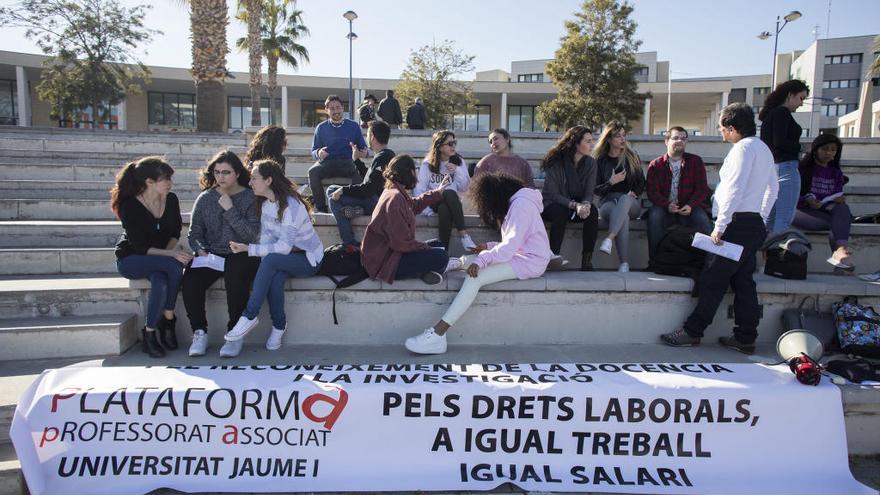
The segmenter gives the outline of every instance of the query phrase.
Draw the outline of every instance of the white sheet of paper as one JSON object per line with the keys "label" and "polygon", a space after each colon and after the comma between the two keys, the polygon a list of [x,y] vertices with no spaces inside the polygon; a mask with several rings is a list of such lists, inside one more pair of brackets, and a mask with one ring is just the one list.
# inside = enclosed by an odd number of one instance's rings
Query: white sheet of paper
{"label": "white sheet of paper", "polygon": [[192,266],[194,268],[204,267],[223,272],[225,267],[225,259],[219,256],[213,254],[209,254],[206,256],[198,256],[193,259]]}
{"label": "white sheet of paper", "polygon": [[822,199],[821,203],[824,204],[828,203],[835,200],[836,199],[843,196],[844,192],[840,192],[829,195]]}
{"label": "white sheet of paper", "polygon": [[715,245],[712,240],[711,237],[701,233],[696,233],[692,243],[692,247],[706,251],[710,253],[725,257],[734,261],[739,261],[743,250],[743,246],[733,243],[725,241],[720,245]]}

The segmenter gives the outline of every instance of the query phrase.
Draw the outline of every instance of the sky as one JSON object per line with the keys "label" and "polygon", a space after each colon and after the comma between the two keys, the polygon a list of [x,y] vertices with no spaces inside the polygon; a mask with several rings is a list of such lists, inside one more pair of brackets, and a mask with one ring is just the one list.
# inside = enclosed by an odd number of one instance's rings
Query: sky
{"label": "sky", "polygon": [[[449,38],[464,53],[475,56],[474,64],[477,71],[500,69],[509,71],[511,61],[552,58],[564,32],[563,22],[580,8],[580,0],[447,0],[441,3],[418,0],[297,0],[311,34],[301,42],[309,49],[311,62],[302,64],[298,71],[282,65],[278,71],[283,74],[348,77],[348,22],[341,15],[350,9],[359,14],[352,27],[355,34],[353,72],[355,78],[398,78],[411,50]],[[816,25],[821,38],[880,34],[880,0],[741,0],[720,2],[716,0],[635,0],[633,17],[638,25],[636,37],[642,41],[640,51],[658,51],[658,60],[670,62],[674,79],[770,73],[774,39],[763,41],[755,37],[762,31],[774,32],[776,17],[798,9],[804,16],[784,28],[779,37],[779,53],[807,48],[813,42]],[[188,68],[191,64],[189,45],[189,16],[176,0],[141,1],[119,0],[123,4],[152,3],[146,24],[164,32],[139,51],[146,65]],[[23,29],[0,28],[4,50],[40,53],[36,45],[25,38]],[[247,72],[247,54],[232,48],[227,64],[232,71]],[[245,27],[233,18],[228,33],[228,44],[245,35]],[[0,0],[0,5],[13,5],[17,2]],[[472,80],[474,72],[461,77]],[[828,23],[829,4],[832,14]]]}

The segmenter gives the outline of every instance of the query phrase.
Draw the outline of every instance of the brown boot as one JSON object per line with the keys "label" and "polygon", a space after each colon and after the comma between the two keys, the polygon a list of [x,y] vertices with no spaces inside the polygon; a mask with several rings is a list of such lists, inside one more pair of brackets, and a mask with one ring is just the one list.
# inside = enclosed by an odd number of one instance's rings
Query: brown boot
{"label": "brown boot", "polygon": [[593,252],[586,252],[582,254],[582,259],[580,271],[593,271],[592,258]]}

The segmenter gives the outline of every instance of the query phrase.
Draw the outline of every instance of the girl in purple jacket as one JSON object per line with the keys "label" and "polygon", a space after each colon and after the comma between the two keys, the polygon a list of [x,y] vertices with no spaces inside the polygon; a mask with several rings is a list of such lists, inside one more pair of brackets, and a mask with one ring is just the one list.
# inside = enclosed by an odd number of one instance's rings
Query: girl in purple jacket
{"label": "girl in purple jacket", "polygon": [[469,308],[481,287],[505,280],[535,278],[543,274],[552,255],[547,235],[541,215],[543,208],[543,199],[540,191],[526,187],[521,180],[500,172],[480,175],[471,185],[470,193],[483,223],[501,230],[501,241],[480,244],[472,250],[476,255],[450,259],[449,269],[466,269],[467,276],[463,285],[453,302],[441,319],[433,326],[418,335],[407,339],[405,345],[409,351],[420,354],[440,354],[446,352],[447,344],[445,333]]}

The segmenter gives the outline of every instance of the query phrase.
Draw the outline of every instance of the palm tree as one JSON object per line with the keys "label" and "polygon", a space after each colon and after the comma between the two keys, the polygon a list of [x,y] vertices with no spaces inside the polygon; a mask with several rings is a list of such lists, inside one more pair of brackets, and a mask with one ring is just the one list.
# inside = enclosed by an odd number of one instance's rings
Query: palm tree
{"label": "palm tree", "polygon": [[224,127],[226,108],[224,81],[228,75],[226,64],[226,56],[229,51],[226,40],[226,36],[228,21],[228,9],[225,0],[180,0],[179,4],[190,5],[190,26],[192,42],[192,75],[195,81],[196,91],[196,129],[201,132],[222,132]]}
{"label": "palm tree", "polygon": [[[272,103],[277,86],[277,76],[279,60],[287,64],[295,70],[299,67],[299,60],[310,62],[307,48],[296,41],[308,35],[309,31],[302,21],[302,11],[295,8],[295,0],[263,0],[263,18],[260,26],[262,50],[267,59],[268,71],[267,86],[270,102],[270,123],[276,124],[275,108]],[[248,38],[238,38],[236,45],[242,50],[248,47]]]}
{"label": "palm tree", "polygon": [[260,31],[262,14],[262,0],[237,0],[237,13],[236,18],[247,24],[247,32],[249,60],[249,82],[251,105],[251,126],[261,126],[260,115],[261,110],[260,99],[262,80],[261,70],[262,50]]}
{"label": "palm tree", "polygon": [[872,51],[875,55],[875,59],[869,69],[869,75],[874,76],[880,76],[880,55],[876,55],[880,52],[880,34],[874,40]]}

